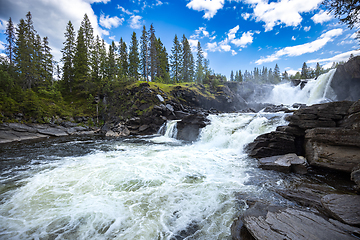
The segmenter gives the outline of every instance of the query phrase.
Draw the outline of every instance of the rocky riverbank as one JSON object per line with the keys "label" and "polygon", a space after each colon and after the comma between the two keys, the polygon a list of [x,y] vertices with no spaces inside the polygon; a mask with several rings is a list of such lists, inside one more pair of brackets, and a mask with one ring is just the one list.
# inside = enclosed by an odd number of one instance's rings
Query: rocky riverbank
{"label": "rocky riverbank", "polygon": [[98,130],[98,129],[85,126],[79,126],[77,123],[65,122],[61,125],[53,124],[36,124],[30,123],[26,124],[20,123],[6,123],[0,124],[0,144],[3,143],[18,142],[18,141],[39,139],[40,138],[57,137],[73,135],[84,135],[95,134]]}
{"label": "rocky riverbank", "polygon": [[259,159],[259,167],[288,173],[293,172],[303,174],[310,178],[314,175],[319,175],[318,171],[326,172],[333,181],[340,181],[341,176],[353,181],[353,186],[348,183],[346,189],[327,188],[320,184],[310,184],[302,183],[296,189],[276,190],[278,194],[293,204],[277,205],[271,202],[266,202],[262,200],[241,198],[251,207],[235,221],[232,227],[232,233],[233,239],[349,239],[360,239],[360,198],[359,194],[360,182],[360,100],[356,102],[347,101],[319,104],[302,108],[286,118],[290,123],[286,126],[280,126],[273,132],[259,136],[252,143],[247,146],[247,150],[250,156]]}

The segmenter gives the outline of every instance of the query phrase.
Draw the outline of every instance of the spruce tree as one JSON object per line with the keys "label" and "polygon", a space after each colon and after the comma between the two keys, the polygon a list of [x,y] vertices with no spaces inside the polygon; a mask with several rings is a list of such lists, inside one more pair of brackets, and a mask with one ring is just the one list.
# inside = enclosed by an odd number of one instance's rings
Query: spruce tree
{"label": "spruce tree", "polygon": [[180,82],[180,77],[181,59],[181,46],[178,39],[177,35],[175,35],[173,42],[173,46],[171,52],[172,53],[170,59],[171,72],[171,76],[173,80],[173,82],[177,83]]}
{"label": "spruce tree", "polygon": [[13,64],[14,53],[15,43],[16,36],[15,35],[15,28],[12,21],[11,17],[10,17],[7,25],[5,35],[6,33],[6,39],[5,52],[9,60],[10,65],[12,66]]}
{"label": "spruce tree", "polygon": [[[109,48],[107,62],[107,75],[108,79],[113,81],[116,77],[118,70],[117,56],[116,51],[117,53],[117,48],[114,41],[113,40],[110,46],[109,44]],[[122,39],[121,40],[122,42]]]}
{"label": "spruce tree", "polygon": [[274,82],[275,84],[280,82],[281,81],[280,74],[280,70],[278,64],[276,64],[274,70],[273,78],[274,80],[273,84]]}
{"label": "spruce tree", "polygon": [[308,79],[309,77],[309,70],[307,66],[306,62],[304,62],[302,68],[301,75],[301,79]]}
{"label": "spruce tree", "polygon": [[156,76],[161,79],[162,79],[163,82],[168,83],[169,83],[169,74],[168,76],[169,68],[168,55],[165,47],[162,43],[159,37],[157,40],[156,47],[156,51],[157,55],[156,60],[157,58],[156,69]]}
{"label": "spruce tree", "polygon": [[75,54],[75,50],[76,46],[75,41],[75,33],[74,28],[71,21],[69,21],[66,28],[65,36],[65,40],[63,49],[61,50],[62,54],[62,56],[61,60],[63,63],[62,71],[63,73],[62,79],[64,82],[65,88],[71,93],[73,88],[74,80],[74,67],[73,63]]}
{"label": "spruce tree", "polygon": [[88,80],[89,66],[88,62],[89,62],[87,53],[88,49],[86,47],[84,36],[83,28],[81,26],[80,28],[77,37],[76,47],[74,59],[74,87],[78,89],[80,93],[84,93],[86,94],[88,90]]}
{"label": "spruce tree", "polygon": [[316,78],[320,75],[322,74],[323,70],[319,63],[317,62],[315,70],[315,76]]}
{"label": "spruce tree", "polygon": [[138,80],[138,77],[139,73],[138,73],[140,62],[138,48],[138,42],[135,31],[133,32],[130,45],[129,60],[129,75],[136,80]]}
{"label": "spruce tree", "polygon": [[192,54],[190,45],[185,35],[183,35],[182,42],[182,57],[181,74],[182,80],[185,82],[191,82],[193,81],[194,73],[194,59]]}
{"label": "spruce tree", "polygon": [[97,35],[95,40],[94,43],[91,54],[91,71],[92,81],[96,83],[99,87],[99,85],[101,78],[100,74],[101,60],[101,53],[100,53],[102,45],[99,35]]}
{"label": "spruce tree", "polygon": [[204,55],[201,46],[200,42],[198,40],[197,47],[197,52],[196,69],[196,74],[195,72],[196,78],[196,82],[198,83],[202,83],[203,81],[204,76],[203,65]]}
{"label": "spruce tree", "polygon": [[231,70],[230,77],[230,81],[234,81],[234,75],[233,70]]}
{"label": "spruce tree", "polygon": [[26,76],[26,72],[27,62],[31,61],[27,58],[30,58],[27,47],[27,43],[25,35],[26,24],[24,20],[20,19],[19,23],[16,30],[16,38],[14,52],[14,61],[16,68],[17,72],[19,73],[20,79],[20,83],[23,89],[24,89],[30,86],[27,85],[25,78]]}
{"label": "spruce tree", "polygon": [[49,46],[48,36],[43,38],[42,47],[42,52],[43,50],[42,57],[42,61],[43,79],[46,84],[50,84],[52,80],[53,72],[53,56],[51,53],[51,49]]}
{"label": "spruce tree", "polygon": [[149,35],[149,58],[150,76],[152,82],[154,80],[157,69],[158,63],[157,43],[157,40],[155,34],[155,30],[153,24],[151,24],[148,35]]}
{"label": "spruce tree", "polygon": [[127,45],[126,44],[121,37],[119,44],[119,64],[121,75],[126,76],[128,76],[128,72],[129,68],[128,59]]}
{"label": "spruce tree", "polygon": [[148,78],[149,74],[148,67],[148,46],[149,42],[148,38],[148,34],[144,25],[143,27],[141,39],[140,58],[141,69],[143,78],[147,81],[149,80]]}

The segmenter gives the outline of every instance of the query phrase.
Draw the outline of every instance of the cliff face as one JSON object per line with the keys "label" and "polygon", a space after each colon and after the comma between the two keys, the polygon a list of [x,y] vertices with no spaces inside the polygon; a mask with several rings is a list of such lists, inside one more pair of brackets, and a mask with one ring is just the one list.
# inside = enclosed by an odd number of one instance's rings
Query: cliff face
{"label": "cliff face", "polygon": [[337,100],[341,101],[344,100],[357,101],[360,97],[360,55],[351,59],[343,65],[338,66],[333,78],[331,85],[337,96]]}

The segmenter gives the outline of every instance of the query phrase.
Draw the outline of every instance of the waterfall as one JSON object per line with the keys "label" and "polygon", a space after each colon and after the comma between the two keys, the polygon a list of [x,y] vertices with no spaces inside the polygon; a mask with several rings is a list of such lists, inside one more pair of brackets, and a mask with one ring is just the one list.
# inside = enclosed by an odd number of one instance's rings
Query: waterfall
{"label": "waterfall", "polygon": [[163,124],[160,128],[158,132],[158,134],[165,136],[163,137],[172,138],[176,138],[177,136],[177,122],[180,120],[169,120]]}
{"label": "waterfall", "polygon": [[290,82],[282,84],[277,85],[274,87],[270,96],[265,102],[276,104],[280,104],[291,105],[295,103],[300,103],[310,105],[318,103],[332,101],[336,100],[336,96],[330,86],[333,77],[335,73],[336,69],[333,69],[328,72],[319,76],[316,80],[314,79],[309,80],[303,89],[301,89],[300,85],[293,87]]}

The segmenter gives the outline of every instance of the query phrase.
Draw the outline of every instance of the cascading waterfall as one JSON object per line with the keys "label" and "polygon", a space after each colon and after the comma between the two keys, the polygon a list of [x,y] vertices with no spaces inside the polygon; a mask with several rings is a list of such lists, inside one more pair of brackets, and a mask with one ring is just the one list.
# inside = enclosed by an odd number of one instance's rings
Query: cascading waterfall
{"label": "cascading waterfall", "polygon": [[327,73],[321,75],[316,79],[309,80],[302,90],[299,84],[297,87],[293,87],[290,82],[283,84],[276,85],[273,89],[271,94],[269,98],[265,102],[276,104],[292,105],[295,103],[300,103],[309,105],[324,102],[332,101],[336,100],[336,96],[330,86],[331,82],[336,70],[332,69]]}
{"label": "cascading waterfall", "polygon": [[[275,173],[270,174],[255,167],[254,163],[242,151],[242,146],[251,141],[259,134],[273,130],[283,122],[283,115],[266,113],[248,114],[232,114],[209,115],[211,123],[202,130],[199,141],[193,144],[183,143],[169,144],[164,135],[161,141],[158,136],[122,139],[97,139],[89,138],[64,141],[60,139],[43,141],[35,145],[22,143],[19,151],[16,151],[17,144],[1,151],[0,161],[5,164],[0,176],[0,239],[156,239],[230,239],[230,226],[237,213],[244,210],[245,205],[235,197],[236,192],[276,200],[276,195],[263,186],[279,185],[279,176]],[[173,136],[171,126],[175,127],[175,122],[168,122],[168,136]],[[21,167],[13,167],[21,161]]]}
{"label": "cascading waterfall", "polygon": [[171,138],[176,138],[177,134],[177,122],[180,120],[168,120],[161,126],[158,132],[158,134],[160,134],[164,136],[164,137]]}

